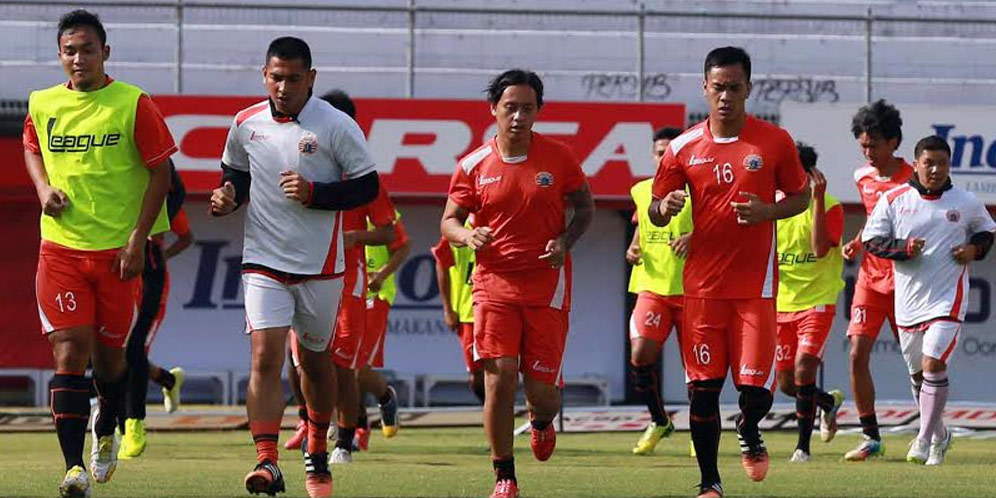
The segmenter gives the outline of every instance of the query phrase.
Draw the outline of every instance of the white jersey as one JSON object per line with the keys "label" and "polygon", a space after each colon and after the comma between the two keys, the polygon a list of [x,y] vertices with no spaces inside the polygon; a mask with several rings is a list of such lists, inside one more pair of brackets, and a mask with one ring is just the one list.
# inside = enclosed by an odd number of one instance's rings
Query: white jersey
{"label": "white jersey", "polygon": [[305,179],[314,182],[334,182],[357,177],[374,171],[375,166],[368,151],[363,133],[351,118],[321,99],[311,96],[296,119],[273,116],[268,100],[238,112],[230,128],[223,156],[223,163],[230,167],[251,173],[251,183],[244,238],[243,264],[254,264],[283,272],[301,275],[335,275],[344,272],[344,252],[342,246],[342,214],[337,211],[312,209],[286,197],[279,184],[281,171],[295,171]]}
{"label": "white jersey", "polygon": [[954,247],[967,243],[972,234],[996,230],[996,225],[982,203],[973,194],[954,186],[937,197],[926,198],[913,186],[905,185],[892,189],[881,196],[867,222],[862,235],[862,242],[877,237],[897,239],[923,238],[925,242],[923,252],[915,258],[907,261],[894,261],[896,318],[898,325],[908,327],[939,318],[948,318],[963,321],[967,310],[969,266],[956,263],[951,253]]}

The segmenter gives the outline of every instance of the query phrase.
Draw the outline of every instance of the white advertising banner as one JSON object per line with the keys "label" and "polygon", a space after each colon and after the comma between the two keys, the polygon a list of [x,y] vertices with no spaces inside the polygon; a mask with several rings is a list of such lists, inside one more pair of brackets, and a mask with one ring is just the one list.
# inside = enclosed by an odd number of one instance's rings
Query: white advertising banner
{"label": "white advertising banner", "polygon": [[[974,107],[907,105],[898,105],[903,122],[903,138],[898,154],[912,163],[914,146],[919,139],[929,135],[939,135],[947,140],[952,149],[951,173],[954,184],[974,193],[988,205],[996,205],[996,124],[993,120],[996,107]],[[822,103],[806,104],[785,101],[781,106],[781,125],[787,129],[794,138],[814,146],[819,154],[818,166],[827,175],[830,192],[844,202],[860,202],[851,173],[865,162],[850,129],[853,116],[861,104],[826,104]]]}
{"label": "white advertising banner", "polygon": [[[161,365],[181,365],[190,370],[207,371],[234,371],[237,378],[249,371],[249,340],[244,334],[245,323],[240,269],[242,232],[242,213],[225,218],[210,218],[205,202],[191,201],[186,207],[197,244],[170,262],[171,286],[167,316],[151,350],[152,360]],[[564,370],[567,379],[592,375],[607,379],[613,396],[617,401],[624,395],[624,374],[625,270],[621,255],[625,249],[625,221],[614,211],[598,212],[589,232],[575,249],[574,302]],[[404,375],[462,376],[466,374],[458,339],[444,324],[430,248],[438,241],[441,206],[399,206],[403,221],[412,241],[412,251],[408,260],[397,273],[398,296],[391,312],[385,350],[386,367]]]}

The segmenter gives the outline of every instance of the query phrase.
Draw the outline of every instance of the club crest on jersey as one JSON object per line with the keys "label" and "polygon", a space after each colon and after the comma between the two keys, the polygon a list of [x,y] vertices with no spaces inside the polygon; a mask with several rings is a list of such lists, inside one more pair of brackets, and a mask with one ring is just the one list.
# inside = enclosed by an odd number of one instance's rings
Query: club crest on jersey
{"label": "club crest on jersey", "polygon": [[961,216],[959,211],[955,209],[950,209],[945,214],[946,218],[949,222],[956,223],[960,220]]}
{"label": "club crest on jersey", "polygon": [[544,188],[552,186],[554,183],[554,177],[551,173],[543,171],[536,174],[535,180],[537,185]]}
{"label": "club crest on jersey", "polygon": [[745,157],[743,161],[743,165],[747,171],[757,171],[761,169],[763,165],[763,161],[760,155],[752,154]]}
{"label": "club crest on jersey", "polygon": [[318,144],[317,139],[314,135],[309,133],[302,137],[298,143],[298,147],[299,151],[303,154],[315,154],[318,150]]}

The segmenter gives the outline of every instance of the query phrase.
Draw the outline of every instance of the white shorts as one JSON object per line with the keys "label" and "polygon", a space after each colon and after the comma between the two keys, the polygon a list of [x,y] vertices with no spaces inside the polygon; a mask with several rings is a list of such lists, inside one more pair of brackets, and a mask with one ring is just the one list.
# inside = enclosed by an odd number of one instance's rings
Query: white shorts
{"label": "white shorts", "polygon": [[342,278],[308,280],[293,284],[286,284],[268,276],[257,273],[243,273],[243,278],[248,334],[253,330],[283,327],[292,327],[297,333],[299,343],[311,351],[320,352],[325,351],[334,334],[337,314],[343,287]]}
{"label": "white shorts", "polygon": [[924,355],[946,362],[954,351],[962,324],[956,321],[944,320],[936,320],[912,327],[900,327],[899,339],[903,356],[911,375],[922,371],[922,359]]}

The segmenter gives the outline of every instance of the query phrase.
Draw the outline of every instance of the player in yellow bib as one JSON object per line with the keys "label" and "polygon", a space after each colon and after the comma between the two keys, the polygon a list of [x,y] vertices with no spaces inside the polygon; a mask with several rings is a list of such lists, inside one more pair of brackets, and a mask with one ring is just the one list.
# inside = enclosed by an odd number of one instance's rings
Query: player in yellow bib
{"label": "player in yellow bib", "polygon": [[99,410],[94,422],[90,470],[96,482],[108,482],[116,467],[119,441],[114,434],[125,391],[124,347],[135,318],[141,286],[138,277],[144,268],[147,237],[170,229],[163,203],[170,185],[169,156],[177,150],[160,113],[143,90],[108,77],[103,64],[111,56],[104,28],[97,15],[79,9],[62,16],[57,29],[58,55],[69,82],[31,93],[23,137],[25,162],[42,207],[40,252],[36,281],[38,309],[43,330],[52,345],[56,372],[50,385],[52,412],[67,471],[60,487],[61,497],[89,497],[92,491],[81,455],[90,413],[88,382],[83,375],[91,361],[98,394]]}
{"label": "player in yellow bib", "polygon": [[814,148],[797,143],[800,160],[812,182],[812,198],[806,211],[788,219],[780,220],[777,225],[777,249],[779,260],[779,282],[777,298],[777,315],[776,378],[782,392],[795,398],[799,436],[796,450],[790,458],[790,462],[803,463],[810,461],[810,442],[817,406],[822,410],[821,425],[821,439],[828,443],[837,432],[836,414],[844,399],[843,392],[836,389],[825,393],[816,387],[816,376],[833,321],[838,293],[845,286],[841,276],[843,261],[839,248],[844,222],[843,210],[838,200],[826,192],[826,178],[816,167],[817,155]]}
{"label": "player in yellow bib", "polygon": [[[661,394],[658,363],[663,345],[673,328],[677,330],[680,337],[684,301],[682,275],[692,224],[690,203],[665,227],[656,227],[648,218],[648,208],[652,200],[652,178],[636,183],[631,189],[631,195],[636,205],[633,221],[638,225],[626,254],[627,262],[633,266],[628,291],[638,295],[630,320],[629,333],[631,348],[632,381],[636,392],[646,405],[651,417],[651,422],[633,449],[633,454],[644,455],[652,453],[659,441],[674,432],[674,426],[665,410]],[[655,164],[659,164],[671,140],[680,135],[681,130],[674,128],[663,128],[654,133],[653,152]]]}
{"label": "player in yellow bib", "polygon": [[[473,330],[474,315],[472,291],[473,287],[471,279],[476,263],[476,253],[472,248],[455,246],[442,236],[439,243],[431,249],[436,261],[436,277],[443,307],[445,324],[449,329],[458,334],[468,375],[468,381],[470,388],[482,404],[485,398],[484,375],[483,369],[475,362],[473,348],[474,341]],[[468,229],[472,227],[473,217],[469,216],[465,225]]]}

